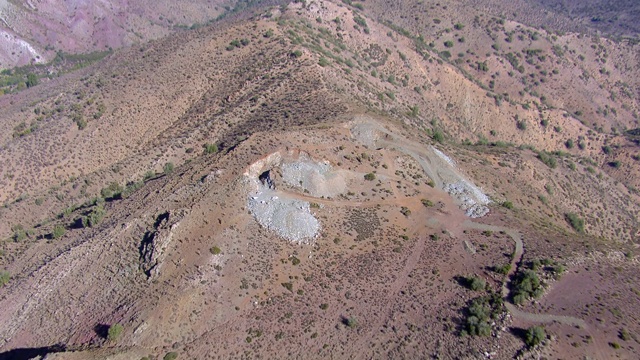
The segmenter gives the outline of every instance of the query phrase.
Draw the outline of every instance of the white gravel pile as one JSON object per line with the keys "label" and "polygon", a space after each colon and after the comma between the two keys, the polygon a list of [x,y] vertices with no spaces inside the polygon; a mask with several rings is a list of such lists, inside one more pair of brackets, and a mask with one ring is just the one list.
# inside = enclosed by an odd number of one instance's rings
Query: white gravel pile
{"label": "white gravel pile", "polygon": [[290,241],[302,244],[309,244],[319,234],[320,226],[320,222],[310,213],[310,204],[304,201],[293,199],[282,198],[274,191],[264,186],[260,185],[258,191],[249,198],[248,205],[249,210],[261,226],[273,231],[280,236]]}
{"label": "white gravel pile", "polygon": [[456,165],[454,161],[448,156],[433,146],[431,146],[431,148],[438,157],[439,157],[450,165],[450,166],[455,167]]}
{"label": "white gravel pile", "polygon": [[306,191],[311,195],[317,197],[333,197],[346,192],[347,186],[345,179],[340,173],[334,171],[329,163],[312,161],[307,155],[301,155],[299,161],[284,163],[281,166],[283,181],[291,186],[301,188]]}
{"label": "white gravel pile", "polygon": [[449,194],[459,200],[461,204],[460,207],[465,211],[466,215],[472,218],[478,218],[484,216],[489,213],[489,208],[486,206],[490,201],[488,197],[479,189],[474,185],[464,180],[462,180],[455,183],[444,184],[443,189]]}

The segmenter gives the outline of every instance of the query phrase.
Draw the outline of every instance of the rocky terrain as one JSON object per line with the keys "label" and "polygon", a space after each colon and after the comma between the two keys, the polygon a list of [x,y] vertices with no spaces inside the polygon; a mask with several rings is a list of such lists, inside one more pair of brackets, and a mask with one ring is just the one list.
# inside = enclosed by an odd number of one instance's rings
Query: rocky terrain
{"label": "rocky terrain", "polygon": [[[637,358],[640,347],[640,291],[636,283],[640,229],[638,122],[640,50],[633,27],[616,25],[618,30],[596,36],[593,23],[568,19],[577,9],[556,10],[551,2],[530,3],[518,14],[498,13],[499,1],[434,2],[326,1],[250,4],[252,10],[171,35],[163,31],[139,41],[118,43],[113,52],[54,77],[27,78],[1,99],[0,172],[0,359],[415,358]],[[227,4],[207,3],[210,14],[194,4],[193,14],[208,20]],[[551,10],[544,20],[530,15],[539,5]],[[159,3],[153,13],[171,12],[170,4]]]}

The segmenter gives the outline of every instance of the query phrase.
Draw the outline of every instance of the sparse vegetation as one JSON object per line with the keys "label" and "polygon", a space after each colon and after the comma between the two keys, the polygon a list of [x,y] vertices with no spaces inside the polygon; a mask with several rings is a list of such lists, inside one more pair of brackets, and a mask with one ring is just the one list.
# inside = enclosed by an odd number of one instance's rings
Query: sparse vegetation
{"label": "sparse vegetation", "polygon": [[555,157],[551,154],[547,152],[543,151],[540,151],[537,156],[539,160],[549,167],[553,169],[557,167],[557,161]]}
{"label": "sparse vegetation", "polygon": [[525,344],[529,347],[533,347],[539,344],[546,339],[546,333],[543,327],[539,326],[533,326],[526,331],[525,336]]}
{"label": "sparse vegetation", "polygon": [[124,330],[124,328],[121,324],[117,323],[110,326],[107,333],[107,339],[110,341],[116,341],[119,339],[122,334]]}
{"label": "sparse vegetation", "polygon": [[504,311],[503,307],[504,307],[503,301],[499,294],[492,293],[488,295],[476,298],[470,301],[468,306],[463,312],[465,316],[463,328],[460,333],[461,336],[469,335],[474,336],[489,336],[491,333],[491,329],[490,320],[495,319]]}
{"label": "sparse vegetation", "polygon": [[176,360],[178,357],[178,353],[174,352],[167,352],[163,358],[163,360]]}
{"label": "sparse vegetation", "polygon": [[214,154],[218,152],[218,148],[217,144],[213,144],[207,143],[204,146],[204,153],[207,154]]}
{"label": "sparse vegetation", "polygon": [[543,294],[543,288],[537,275],[533,270],[526,269],[518,271],[513,282],[512,297],[514,304],[519,305],[523,304],[526,301],[531,298],[536,298]]}
{"label": "sparse vegetation", "polygon": [[444,140],[444,135],[440,130],[436,130],[433,132],[432,139],[435,141],[439,143],[442,143]]}
{"label": "sparse vegetation", "polygon": [[433,207],[434,205],[434,204],[431,200],[425,199],[421,199],[421,203],[426,207]]}
{"label": "sparse vegetation", "polygon": [[11,278],[11,276],[9,272],[5,271],[0,271],[0,288],[4,287],[7,283],[8,284]]}
{"label": "sparse vegetation", "polygon": [[564,216],[573,229],[579,233],[583,233],[584,231],[584,220],[574,213],[568,213]]}
{"label": "sparse vegetation", "polygon": [[486,283],[484,280],[474,276],[472,277],[467,277],[462,279],[464,286],[471,290],[476,291],[480,291],[485,289]]}
{"label": "sparse vegetation", "polygon": [[88,215],[81,217],[81,223],[84,228],[90,227],[94,227],[98,225],[103,219],[106,215],[106,211],[102,204],[97,204],[89,213]]}
{"label": "sparse vegetation", "polygon": [[57,239],[62,237],[65,233],[65,229],[64,227],[60,225],[56,225],[53,230],[52,235],[51,235],[53,239]]}

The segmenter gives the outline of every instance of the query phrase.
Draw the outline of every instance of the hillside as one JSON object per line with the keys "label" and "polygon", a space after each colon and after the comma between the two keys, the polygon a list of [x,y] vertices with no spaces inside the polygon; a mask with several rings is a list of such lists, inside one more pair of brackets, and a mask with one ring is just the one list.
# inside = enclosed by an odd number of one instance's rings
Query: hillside
{"label": "hillside", "polygon": [[[263,5],[244,15],[119,49],[88,66],[0,97],[0,122],[7,131],[0,134],[0,264],[1,276],[0,359],[43,357],[49,359],[162,358],[173,351],[181,358],[514,358],[559,357],[634,358],[638,352],[640,294],[634,284],[640,227],[637,132],[640,94],[638,44],[633,41],[532,27],[536,22],[498,17],[487,0],[481,9],[464,3],[305,1],[276,6]],[[532,344],[525,333],[536,326],[544,326],[540,344]],[[566,13],[558,11],[555,20],[567,25]]]}
{"label": "hillside", "polygon": [[0,70],[35,63],[44,63],[54,58],[57,52],[75,53],[107,50],[144,42],[162,37],[181,29],[199,26],[211,21],[233,9],[236,1],[203,1],[197,0],[181,1],[179,5],[171,1],[124,1],[118,0],[97,2],[93,1],[16,1],[2,0],[0,6]]}

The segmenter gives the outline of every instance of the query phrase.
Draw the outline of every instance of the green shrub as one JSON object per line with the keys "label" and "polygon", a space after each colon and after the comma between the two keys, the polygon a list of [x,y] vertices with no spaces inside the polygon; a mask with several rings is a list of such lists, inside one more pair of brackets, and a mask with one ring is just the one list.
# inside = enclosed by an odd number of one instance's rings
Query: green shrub
{"label": "green shrub", "polygon": [[619,331],[619,338],[624,341],[627,341],[631,339],[631,336],[627,329],[624,328]]}
{"label": "green shrub", "polygon": [[4,286],[10,281],[11,277],[10,273],[6,271],[0,271],[0,288]]}
{"label": "green shrub", "polygon": [[175,352],[170,352],[164,355],[163,360],[174,360],[178,358],[178,354]]}
{"label": "green shrub", "polygon": [[165,174],[169,174],[173,172],[174,168],[174,164],[171,162],[167,162],[163,167],[163,171]]}
{"label": "green shrub", "polygon": [[325,57],[321,57],[318,62],[319,65],[323,67],[327,66],[328,64],[329,66],[329,61]]}
{"label": "green shrub", "polygon": [[421,203],[426,207],[430,207],[434,206],[434,204],[431,200],[425,199],[421,199]]}
{"label": "green shrub", "polygon": [[503,275],[507,275],[511,269],[511,264],[506,264],[504,265],[496,265],[491,268],[491,270],[495,272]]}
{"label": "green shrub", "polygon": [[211,247],[210,250],[211,254],[216,255],[220,254],[221,253],[221,249],[219,247],[215,246]]}
{"label": "green shrub", "polygon": [[530,347],[533,347],[539,344],[546,338],[546,334],[544,328],[540,326],[533,326],[526,331],[525,336],[525,344]]}
{"label": "green shrub", "polygon": [[519,130],[523,131],[527,129],[527,124],[525,120],[521,120],[517,122],[516,125]]}
{"label": "green shrub", "polygon": [[281,283],[281,285],[291,292],[293,291],[293,284],[290,282],[284,282],[286,283]]}
{"label": "green shrub", "polygon": [[453,41],[449,40],[448,40],[444,42],[444,46],[448,48],[450,48],[454,46],[454,45]]}
{"label": "green shrub", "polygon": [[106,187],[101,190],[101,197],[105,199],[114,198],[119,198],[123,190],[122,186],[120,185],[116,182],[113,182]]}
{"label": "green shrub", "polygon": [[576,232],[583,233],[584,231],[584,219],[581,218],[574,213],[566,213],[565,217],[567,221],[572,227]]}
{"label": "green shrub", "polygon": [[23,225],[17,225],[11,229],[14,231],[12,238],[14,242],[19,242],[27,238],[27,233],[22,226]]}
{"label": "green shrub", "polygon": [[329,305],[326,303],[324,303],[320,305],[320,307],[323,311],[324,310],[328,309]]}
{"label": "green shrub", "polygon": [[502,204],[502,206],[508,209],[513,209],[514,207],[513,203],[510,201],[504,201]]}
{"label": "green shrub", "polygon": [[299,50],[296,50],[291,53],[291,55],[296,58],[297,58],[301,57],[303,53]]}
{"label": "green shrub", "polygon": [[550,168],[556,168],[557,164],[557,162],[555,158],[552,154],[542,151],[538,153],[538,159]]}
{"label": "green shrub", "polygon": [[118,340],[120,336],[121,336],[124,329],[124,327],[120,324],[117,323],[112,325],[108,328],[107,339],[110,341],[114,341]]}
{"label": "green shrub", "polygon": [[464,320],[464,329],[461,334],[462,335],[468,334],[472,336],[490,336],[491,330],[490,319],[496,319],[503,311],[503,301],[499,294],[492,294],[471,300],[466,310],[465,309],[466,317]]}
{"label": "green shrub", "polygon": [[295,265],[299,265],[300,263],[300,259],[296,258],[298,257],[292,256],[291,259],[292,264]]}
{"label": "green shrub", "polygon": [[101,203],[100,205],[96,205],[88,215],[81,218],[81,222],[83,227],[93,227],[98,225],[102,221],[106,214],[106,212]]}
{"label": "green shrub", "polygon": [[357,320],[353,317],[351,317],[346,320],[346,325],[350,328],[354,328],[358,326]]}
{"label": "green shrub", "polygon": [[53,239],[57,239],[65,235],[65,229],[63,226],[59,225],[58,225],[56,226],[55,226],[51,235]]}
{"label": "green shrub", "polygon": [[441,130],[436,130],[433,132],[432,139],[435,141],[439,143],[442,143],[444,140],[444,135]]}
{"label": "green shrub", "polygon": [[512,297],[515,304],[518,305],[522,304],[530,298],[536,298],[542,295],[543,289],[537,274],[534,271],[526,269],[528,270],[519,271],[515,278],[513,284]]}
{"label": "green shrub", "polygon": [[475,277],[469,277],[464,279],[465,283],[465,286],[469,289],[475,291],[479,291],[484,289],[486,285],[485,281],[479,278]]}
{"label": "green shrub", "polygon": [[376,176],[374,175],[376,174],[370,173],[364,175],[364,179],[368,181],[372,181],[375,180]]}
{"label": "green shrub", "polygon": [[37,85],[39,81],[37,75],[33,73],[29,73],[28,75],[27,73],[27,79],[25,83],[28,88],[32,87]]}
{"label": "green shrub", "polygon": [[218,152],[218,148],[217,144],[211,144],[207,143],[205,144],[204,145],[204,153],[207,154],[213,154]]}

